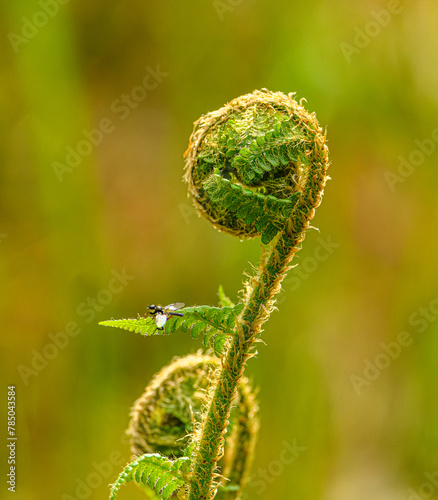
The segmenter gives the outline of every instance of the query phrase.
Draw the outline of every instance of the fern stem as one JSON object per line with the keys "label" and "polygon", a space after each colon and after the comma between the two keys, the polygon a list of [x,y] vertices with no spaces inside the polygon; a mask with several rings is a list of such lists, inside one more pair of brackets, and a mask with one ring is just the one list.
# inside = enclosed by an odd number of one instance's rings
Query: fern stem
{"label": "fern stem", "polygon": [[289,267],[290,262],[297,248],[289,238],[282,234],[279,238],[276,245],[272,247],[269,257],[261,266],[258,274],[252,279],[253,283],[248,290],[246,303],[241,315],[237,322],[236,332],[230,344],[211,399],[207,414],[205,416],[193,458],[189,500],[209,500],[214,497],[216,485],[214,472],[218,461],[221,457],[223,452],[224,433],[228,425],[229,416],[237,385],[243,374],[247,360],[252,356],[251,348],[263,323],[267,320],[272,309],[274,295],[280,291],[280,283]]}

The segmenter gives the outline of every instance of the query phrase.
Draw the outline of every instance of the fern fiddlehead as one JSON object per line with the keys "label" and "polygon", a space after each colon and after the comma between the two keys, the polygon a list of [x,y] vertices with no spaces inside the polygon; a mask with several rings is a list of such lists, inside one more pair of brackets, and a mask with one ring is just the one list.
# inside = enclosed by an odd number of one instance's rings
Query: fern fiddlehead
{"label": "fern fiddlehead", "polygon": [[215,474],[218,462],[223,452],[224,434],[228,424],[231,402],[247,361],[253,354],[253,345],[264,323],[269,317],[282,281],[320,202],[327,177],[328,153],[324,135],[314,115],[307,112],[302,105],[294,100],[293,95],[263,90],[239,97],[220,109],[201,117],[195,124],[186,155],[186,181],[199,214],[205,217],[218,229],[241,238],[261,237],[262,242],[270,245],[264,252],[259,270],[245,285],[243,309],[236,321],[234,334],[226,347],[223,362],[196,437],[192,461],[189,500],[210,500],[214,497],[217,485]]}
{"label": "fern fiddlehead", "polygon": [[[173,459],[183,458],[191,444],[190,438],[199,422],[199,416],[208,400],[208,394],[215,373],[221,367],[218,357],[197,353],[175,359],[156,374],[141,396],[135,403],[131,413],[131,419],[128,431],[131,443],[131,449],[136,459],[145,454],[158,454]],[[253,391],[247,378],[243,377],[238,384],[235,411],[232,412],[230,424],[227,430],[227,452],[220,463],[227,481],[219,497],[225,499],[228,490],[233,491],[241,490],[248,475],[258,430],[257,405]]]}
{"label": "fern fiddlehead", "polygon": [[[263,90],[239,97],[218,110],[202,116],[195,124],[186,155],[186,180],[197,211],[218,229],[242,239],[260,237],[263,251],[260,266],[256,273],[245,282],[241,303],[235,305],[219,290],[221,307],[197,306],[179,309],[181,315],[169,317],[164,325],[158,325],[151,315],[130,319],[103,321],[102,325],[116,327],[146,335],[162,335],[174,333],[178,328],[196,338],[202,334],[204,345],[215,353],[217,357],[198,354],[176,360],[159,372],[135,405],[129,430],[133,451],[137,458],[126,467],[112,487],[112,499],[122,484],[132,480],[146,487],[153,497],[167,500],[175,496],[191,500],[239,500],[252,458],[257,428],[256,405],[254,395],[243,375],[247,360],[254,355],[254,344],[274,307],[275,299],[293,257],[299,248],[316,208],[320,203],[327,178],[328,154],[324,135],[314,115],[307,112],[291,95]],[[231,413],[232,404],[237,404],[237,412]]]}

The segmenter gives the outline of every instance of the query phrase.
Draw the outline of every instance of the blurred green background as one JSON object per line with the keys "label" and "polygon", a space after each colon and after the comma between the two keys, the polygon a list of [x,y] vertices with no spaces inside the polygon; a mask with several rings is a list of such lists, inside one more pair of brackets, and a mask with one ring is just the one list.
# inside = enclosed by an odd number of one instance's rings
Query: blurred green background
{"label": "blurred green background", "polygon": [[[151,303],[217,304],[218,284],[236,301],[243,273],[259,262],[259,241],[240,242],[217,231],[196,216],[182,181],[183,157],[194,120],[235,97],[261,87],[298,94],[327,130],[332,165],[324,199],[308,234],[279,299],[279,309],[266,326],[258,357],[249,362],[247,372],[259,388],[261,431],[247,499],[396,500],[438,497],[438,326],[437,248],[438,38],[438,5],[431,0],[269,2],[258,0],[218,0],[183,2],[19,0],[1,3],[1,156],[0,203],[2,408],[6,408],[7,384],[16,384],[18,429],[16,494],[6,491],[7,449],[1,451],[2,497],[19,500],[108,498],[108,488],[131,455],[124,435],[130,407],[153,375],[174,356],[196,351],[202,345],[185,334],[150,338],[97,326],[99,320],[135,316]],[[134,485],[121,490],[121,498],[144,498]],[[6,444],[6,415],[0,430]],[[292,461],[290,447],[300,451]]]}

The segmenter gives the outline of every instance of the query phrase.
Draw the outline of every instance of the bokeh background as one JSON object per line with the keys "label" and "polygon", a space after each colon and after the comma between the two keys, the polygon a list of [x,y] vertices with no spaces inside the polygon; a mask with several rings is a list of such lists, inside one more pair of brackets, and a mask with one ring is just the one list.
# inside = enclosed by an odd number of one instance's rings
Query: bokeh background
{"label": "bokeh background", "polygon": [[[217,304],[218,284],[236,301],[244,273],[259,261],[259,242],[241,242],[218,232],[195,214],[182,181],[183,157],[194,120],[237,96],[259,88],[297,93],[327,129],[332,163],[325,197],[304,243],[279,299],[279,309],[266,326],[258,357],[250,361],[247,372],[259,389],[261,431],[247,499],[396,500],[438,497],[438,325],[437,249],[438,5],[432,0],[301,1],[217,0],[183,2],[27,0],[1,2],[1,164],[0,199],[2,420],[1,497],[19,500],[108,498],[108,487],[131,455],[124,435],[130,407],[154,373],[176,356],[195,351],[202,345],[183,334],[149,338],[97,326],[99,320],[135,316],[151,303]],[[8,383],[16,386],[18,431],[16,493],[7,492],[6,405]],[[121,489],[121,498],[144,498],[134,485]],[[155,89],[140,88],[147,74],[155,75]]]}

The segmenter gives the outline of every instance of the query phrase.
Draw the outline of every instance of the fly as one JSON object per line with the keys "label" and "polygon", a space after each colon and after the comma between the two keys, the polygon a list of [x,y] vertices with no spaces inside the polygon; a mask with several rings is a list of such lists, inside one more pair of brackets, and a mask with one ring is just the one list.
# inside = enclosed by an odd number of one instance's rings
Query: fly
{"label": "fly", "polygon": [[173,303],[166,306],[155,305],[151,305],[147,306],[151,315],[155,317],[156,326],[160,329],[162,329],[168,319],[172,316],[178,316],[182,317],[184,314],[180,312],[174,312],[183,307],[185,304],[181,302],[176,302],[178,303]]}

